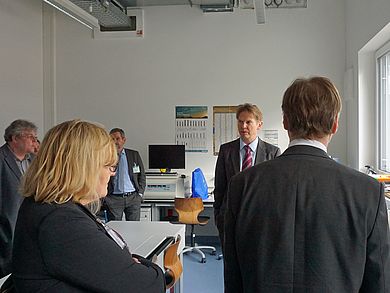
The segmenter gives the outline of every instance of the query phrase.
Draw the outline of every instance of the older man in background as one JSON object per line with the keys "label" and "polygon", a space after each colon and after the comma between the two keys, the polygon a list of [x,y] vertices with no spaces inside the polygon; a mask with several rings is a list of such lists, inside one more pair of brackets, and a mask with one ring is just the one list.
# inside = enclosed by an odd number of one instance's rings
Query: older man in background
{"label": "older man in background", "polygon": [[124,213],[126,221],[139,221],[142,198],[146,185],[146,177],[143,163],[138,151],[130,149],[124,148],[126,142],[126,138],[124,130],[119,128],[114,128],[110,131],[110,135],[114,141],[118,152],[118,165],[115,175],[110,180],[108,186],[108,193],[104,200],[103,209],[107,210],[107,216],[109,221],[114,220],[121,221]]}
{"label": "older man in background", "polygon": [[0,149],[0,179],[1,183],[0,190],[0,278],[5,276],[11,272],[11,265],[12,245],[15,225],[18,211],[23,198],[19,193],[19,186],[21,178],[30,164],[33,157],[32,154],[36,146],[37,134],[37,128],[35,124],[25,120],[18,119],[14,121],[6,128],[4,136],[5,144]]}

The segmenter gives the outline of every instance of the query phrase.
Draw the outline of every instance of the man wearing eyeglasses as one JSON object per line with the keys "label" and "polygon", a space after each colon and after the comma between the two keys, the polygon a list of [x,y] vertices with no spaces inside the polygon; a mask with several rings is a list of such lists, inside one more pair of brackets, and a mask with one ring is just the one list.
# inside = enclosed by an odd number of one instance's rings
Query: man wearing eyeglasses
{"label": "man wearing eyeglasses", "polygon": [[119,128],[115,128],[110,131],[110,134],[116,145],[118,153],[118,164],[115,171],[115,176],[111,177],[108,186],[108,193],[104,200],[103,207],[107,213],[107,220],[122,220],[123,214],[124,214],[127,221],[140,221],[140,211],[142,199],[146,184],[146,177],[143,163],[139,154],[137,151],[125,148],[124,147],[126,140],[125,132]]}
{"label": "man wearing eyeglasses", "polygon": [[11,273],[11,265],[12,243],[17,214],[23,198],[19,193],[19,186],[21,178],[27,169],[33,158],[32,154],[36,145],[37,135],[37,128],[35,124],[25,120],[18,119],[14,121],[5,129],[4,138],[6,142],[0,149],[0,179],[1,183],[0,188],[0,278],[5,276]]}

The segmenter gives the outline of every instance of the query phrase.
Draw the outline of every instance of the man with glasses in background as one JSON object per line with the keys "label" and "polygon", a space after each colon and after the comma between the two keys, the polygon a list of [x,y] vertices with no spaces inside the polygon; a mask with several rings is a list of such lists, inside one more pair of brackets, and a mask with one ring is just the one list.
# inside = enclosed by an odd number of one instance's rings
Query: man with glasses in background
{"label": "man with glasses in background", "polygon": [[33,158],[32,154],[36,146],[37,136],[37,126],[29,121],[19,119],[12,122],[5,130],[4,136],[5,144],[0,147],[0,178],[1,182],[0,191],[0,278],[1,278],[11,273],[11,266],[12,244],[15,225],[18,212],[20,206],[23,198],[19,193],[19,186],[21,178],[30,164]]}

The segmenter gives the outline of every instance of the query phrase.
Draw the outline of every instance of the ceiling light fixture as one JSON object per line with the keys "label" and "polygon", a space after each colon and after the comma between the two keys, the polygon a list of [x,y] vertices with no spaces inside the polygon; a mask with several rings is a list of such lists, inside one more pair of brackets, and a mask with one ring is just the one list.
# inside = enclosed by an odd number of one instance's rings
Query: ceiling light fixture
{"label": "ceiling light fixture", "polygon": [[100,26],[97,19],[91,15],[86,12],[82,10],[76,5],[68,1],[60,0],[42,0],[46,3],[50,5],[56,9],[62,12],[70,17],[75,20],[92,30],[95,28],[99,28]]}

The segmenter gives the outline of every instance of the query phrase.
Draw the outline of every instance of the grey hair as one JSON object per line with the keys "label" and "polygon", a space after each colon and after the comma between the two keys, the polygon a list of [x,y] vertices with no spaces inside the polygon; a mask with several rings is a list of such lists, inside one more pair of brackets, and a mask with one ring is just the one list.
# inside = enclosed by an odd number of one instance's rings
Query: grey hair
{"label": "grey hair", "polygon": [[33,123],[29,121],[21,119],[18,119],[14,121],[5,129],[4,138],[6,142],[8,142],[12,141],[12,137],[14,136],[21,135],[23,131],[30,130],[37,131],[37,126]]}
{"label": "grey hair", "polygon": [[110,135],[114,133],[119,132],[123,138],[124,136],[125,138],[125,133],[123,129],[119,128],[113,128],[109,133]]}

